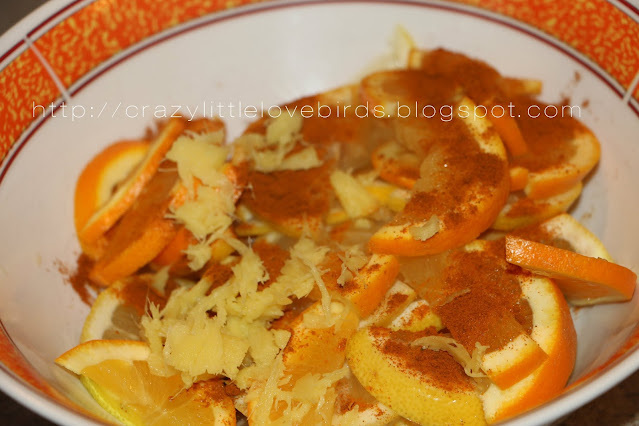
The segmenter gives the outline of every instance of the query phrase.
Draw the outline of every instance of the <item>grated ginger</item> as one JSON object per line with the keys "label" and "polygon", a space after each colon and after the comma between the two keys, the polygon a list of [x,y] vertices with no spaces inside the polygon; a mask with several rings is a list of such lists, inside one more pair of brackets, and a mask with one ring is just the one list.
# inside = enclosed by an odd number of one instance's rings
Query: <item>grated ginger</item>
{"label": "grated ginger", "polygon": [[[292,302],[292,297],[300,298],[306,296],[316,285],[327,294],[318,266],[325,258],[328,248],[316,245],[312,240],[303,237],[290,249],[290,257],[285,263],[277,280],[266,288],[258,291],[258,284],[265,282],[270,278],[258,255],[249,247],[237,240],[227,239],[228,243],[242,255],[232,268],[233,276],[223,285],[212,289],[210,281],[204,278],[192,287],[182,287],[174,291],[161,311],[155,306],[150,307],[149,314],[142,319],[143,330],[151,349],[149,365],[155,374],[166,376],[180,372],[185,385],[189,386],[203,376],[222,374],[236,381],[237,386],[245,390],[256,380],[265,378],[269,373],[275,359],[288,342],[290,331],[270,329],[270,322],[283,315],[284,308]],[[330,306],[330,296],[326,303]]]}
{"label": "grated ginger", "polygon": [[362,251],[359,245],[352,245],[345,250],[344,254],[339,256],[340,260],[342,261],[341,272],[337,280],[338,285],[342,286],[353,279],[361,268],[365,266],[368,260],[368,256]]}
{"label": "grated ginger", "polygon": [[189,267],[193,270],[199,270],[208,262],[211,256],[210,245],[222,236],[232,223],[232,217],[235,209],[234,196],[234,186],[228,178],[222,171],[228,155],[228,148],[221,145],[223,141],[223,131],[201,134],[182,136],[176,140],[166,157],[171,160],[176,162],[179,175],[188,192],[188,199],[180,206],[172,209],[171,217],[186,227],[197,239],[199,243],[190,245],[185,252],[189,261]]}
{"label": "grated ginger", "polygon": [[283,114],[278,117],[270,119],[267,125],[265,134],[248,133],[237,138],[234,143],[237,147],[238,151],[249,158],[240,158],[240,160],[251,160],[256,171],[266,173],[285,170],[305,170],[321,166],[323,162],[319,159],[316,149],[310,146],[296,152],[292,152],[297,145],[302,141],[301,131],[303,123],[303,117],[298,114]]}
{"label": "grated ginger", "polygon": [[[296,380],[291,389],[287,390],[281,389],[290,384],[291,376],[286,374],[283,361],[281,355],[276,359],[268,377],[264,382],[256,382],[255,386],[251,388],[247,396],[249,406],[251,407],[249,419],[251,425],[286,425],[305,424],[308,416],[319,415],[324,424],[331,424],[332,408],[337,397],[335,386],[338,381],[348,376],[349,370],[346,365],[339,369],[328,373],[320,374],[314,374],[308,373]],[[275,420],[271,416],[274,409],[278,409],[280,415]]]}

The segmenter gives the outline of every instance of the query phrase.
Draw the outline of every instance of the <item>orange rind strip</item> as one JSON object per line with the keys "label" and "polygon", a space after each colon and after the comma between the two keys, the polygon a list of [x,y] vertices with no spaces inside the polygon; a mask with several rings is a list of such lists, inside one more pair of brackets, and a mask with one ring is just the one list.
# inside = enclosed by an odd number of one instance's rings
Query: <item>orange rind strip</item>
{"label": "orange rind strip", "polygon": [[634,272],[622,266],[603,259],[584,256],[574,252],[520,238],[512,235],[506,235],[506,260],[536,274],[552,278],[560,288],[569,302],[579,305],[588,305],[598,303],[618,302],[630,300],[634,294],[637,276]]}

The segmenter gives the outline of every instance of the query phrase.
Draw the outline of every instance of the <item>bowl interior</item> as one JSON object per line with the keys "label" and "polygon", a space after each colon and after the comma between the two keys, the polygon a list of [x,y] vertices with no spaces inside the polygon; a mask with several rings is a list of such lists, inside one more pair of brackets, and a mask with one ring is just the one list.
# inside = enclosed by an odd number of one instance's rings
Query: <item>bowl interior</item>
{"label": "bowl interior", "polygon": [[[569,96],[571,105],[579,106],[580,118],[595,132],[602,144],[602,159],[572,213],[602,239],[617,262],[639,271],[639,225],[634,216],[639,200],[631,195],[633,184],[639,180],[639,170],[634,166],[639,160],[639,120],[590,64],[575,60],[572,52],[558,46],[546,37],[521,30],[517,24],[506,25],[476,13],[459,12],[463,7],[446,8],[425,4],[341,4],[311,4],[269,8],[243,15],[215,15],[170,31],[132,48],[93,72],[94,79],[71,89],[71,102],[64,108],[59,108],[26,140],[0,183],[0,318],[10,336],[30,364],[58,389],[83,405],[91,404],[85,393],[69,376],[52,363],[57,356],[77,344],[82,324],[89,310],[65,279],[64,268],[72,268],[80,251],[73,229],[73,193],[76,178],[84,165],[104,146],[119,139],[141,136],[147,126],[181,108],[182,115],[220,115],[229,125],[231,136],[238,134],[250,120],[239,111],[249,104],[261,109],[356,80],[383,54],[388,52],[395,25],[402,24],[413,36],[419,48],[443,47],[485,60],[507,76],[537,78],[544,81],[543,100],[557,103]],[[577,364],[571,381],[577,379],[603,363],[619,349],[639,320],[636,299],[630,303],[581,309],[573,313],[579,337]],[[575,402],[566,401],[539,420],[548,421],[572,409]],[[585,390],[592,398],[599,392],[594,381]]]}

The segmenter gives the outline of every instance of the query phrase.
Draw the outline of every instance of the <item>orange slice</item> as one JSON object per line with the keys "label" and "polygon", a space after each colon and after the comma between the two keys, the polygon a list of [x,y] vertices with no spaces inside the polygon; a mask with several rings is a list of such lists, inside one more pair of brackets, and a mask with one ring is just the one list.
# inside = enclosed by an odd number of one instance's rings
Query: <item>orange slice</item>
{"label": "orange slice", "polygon": [[538,277],[528,277],[521,281],[522,292],[532,311],[533,323],[532,339],[541,347],[548,356],[544,362],[529,375],[507,389],[501,389],[495,385],[491,385],[480,396],[486,418],[489,423],[498,422],[533,408],[557,396],[562,392],[575,364],[577,340],[576,334],[568,306],[557,286],[550,280]]}
{"label": "orange slice", "polygon": [[171,273],[181,275],[188,274],[191,270],[185,262],[186,256],[184,252],[189,246],[189,245],[197,243],[197,240],[190,231],[183,226],[180,226],[173,238],[153,260],[152,259],[151,265],[155,270],[168,266],[172,268],[168,271]]}
{"label": "orange slice", "polygon": [[175,140],[183,130],[185,125],[183,119],[173,118],[166,123],[150,146],[146,155],[142,161],[130,175],[119,187],[106,203],[101,207],[89,218],[78,236],[82,243],[90,244],[96,241],[119,220],[132,205],[145,186],[155,174],[166,153],[170,148]]}
{"label": "orange slice", "polygon": [[569,250],[585,256],[599,258],[612,262],[612,258],[602,242],[588,229],[569,214],[563,213],[552,218],[532,226],[515,230],[512,234],[519,237],[533,241]]}
{"label": "orange slice", "polygon": [[409,56],[409,66],[423,70],[430,75],[444,78],[452,84],[456,84],[463,88],[465,94],[477,104],[483,106],[481,114],[485,112],[512,156],[518,156],[526,153],[528,149],[517,123],[511,115],[509,110],[496,101],[511,93],[520,91],[525,93],[538,90],[534,83],[519,80],[520,86],[512,79],[504,79],[494,68],[482,61],[468,57],[462,54],[443,49],[425,50],[413,49]]}
{"label": "orange slice", "polygon": [[[74,221],[76,233],[80,233],[92,215],[109,200],[119,184],[126,179],[131,172],[143,159],[149,149],[149,142],[144,140],[137,141],[123,141],[110,145],[94,157],[83,170],[76,183],[74,202]],[[83,252],[94,259],[98,257],[101,249],[107,243],[104,241],[93,244],[83,244]]]}
{"label": "orange slice", "polygon": [[599,143],[592,133],[588,131],[582,130],[575,135],[573,144],[577,146],[575,154],[565,164],[540,171],[529,171],[528,181],[524,189],[527,195],[534,199],[548,198],[566,191],[580,182],[594,167],[598,163],[600,155],[600,150]]}
{"label": "orange slice", "polygon": [[584,256],[577,253],[524,239],[511,235],[506,235],[506,257],[507,261],[524,268],[536,274],[552,278],[561,289],[569,302],[580,305],[626,301],[631,299],[634,293],[636,285],[636,274],[627,268],[603,259]]}
{"label": "orange slice", "polygon": [[[466,244],[474,239],[492,224],[505,203],[509,192],[509,179],[505,149],[500,139],[492,130],[488,120],[461,116],[452,120],[453,128],[439,123],[451,139],[436,145],[421,166],[422,176],[413,189],[413,194],[405,208],[389,223],[376,232],[370,239],[369,248],[372,252],[411,256],[417,256],[437,253]],[[458,114],[468,107],[471,112],[474,105],[466,97],[455,107]],[[443,137],[445,133],[437,133],[437,137]]]}
{"label": "orange slice", "polygon": [[[193,272],[188,265],[188,260],[185,251],[191,245],[199,242],[192,233],[183,226],[180,226],[174,237],[160,253],[152,260],[151,267],[157,270],[166,266],[171,266],[170,273],[178,275],[187,275]],[[241,172],[235,167],[229,164],[223,165],[223,172],[233,184],[235,189],[233,196],[233,201],[236,202],[239,198],[244,188],[244,184],[241,180]],[[219,262],[235,250],[222,240],[216,240],[211,243],[211,262]],[[176,198],[173,203],[175,208],[184,201],[181,195]],[[215,124],[208,121],[202,124],[201,120],[197,122],[201,126],[206,125],[209,130]],[[196,177],[195,182],[196,188],[200,183]],[[233,236],[232,231],[228,230],[228,236]],[[186,191],[186,187],[180,191]]]}
{"label": "orange slice", "polygon": [[[481,360],[481,367],[491,380],[501,388],[508,388],[529,374],[546,359],[546,355],[530,336],[532,319],[526,302],[521,300],[520,282],[522,277],[506,263],[503,253],[503,241],[484,241],[477,240],[461,249],[428,258],[410,258],[402,262],[401,272],[404,278],[429,304],[423,316],[428,316],[430,308],[441,318],[441,322],[456,340],[471,354],[479,343],[487,349]],[[477,318],[483,319],[478,324]]]}
{"label": "orange slice", "polygon": [[106,248],[104,254],[95,264],[90,272],[90,279],[102,285],[107,286],[116,280],[132,274],[152,260],[174,238],[177,228],[173,220],[165,217],[175,196],[183,186],[179,183],[179,179],[176,171],[156,173],[143,190],[131,208],[123,217],[113,230],[112,238]]}
{"label": "orange slice", "polygon": [[[329,373],[343,366],[345,358],[345,348],[346,340],[355,332],[358,323],[357,316],[344,305],[338,302],[331,302],[331,315],[344,317],[341,325],[331,325],[326,328],[322,322],[325,318],[321,302],[316,302],[308,308],[293,321],[290,328],[292,334],[286,347],[283,352],[283,361],[286,371],[296,379],[301,377],[308,373]],[[312,318],[316,318],[320,323],[314,326]]]}
{"label": "orange slice", "polygon": [[506,204],[499,213],[491,228],[500,231],[507,231],[531,225],[552,217],[568,210],[578,198],[581,193],[583,185],[579,181],[575,186],[567,191],[545,199],[533,199],[524,195],[523,193],[511,193]]}
{"label": "orange slice", "polygon": [[[575,119],[568,116],[568,110],[561,117],[562,106],[544,113],[545,109],[554,106],[548,106],[532,98],[518,97],[514,101],[518,125],[529,148],[528,153],[512,159],[512,165],[523,167],[529,170],[528,180],[524,189],[528,197],[535,199],[544,199],[567,191],[575,186],[594,168],[600,157],[600,145],[593,133]],[[551,119],[556,112],[560,115]]]}

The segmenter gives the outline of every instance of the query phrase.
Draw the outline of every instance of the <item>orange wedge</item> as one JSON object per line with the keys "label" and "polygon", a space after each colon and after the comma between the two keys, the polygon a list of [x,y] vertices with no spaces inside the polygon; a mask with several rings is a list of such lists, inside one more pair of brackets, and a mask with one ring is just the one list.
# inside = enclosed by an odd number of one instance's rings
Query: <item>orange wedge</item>
{"label": "orange wedge", "polygon": [[585,256],[599,258],[612,262],[612,258],[602,242],[588,229],[569,214],[563,213],[542,222],[532,226],[518,229],[512,233],[513,235],[533,241],[569,250]]}
{"label": "orange wedge", "polygon": [[173,220],[165,217],[168,212],[174,196],[179,193],[178,189],[182,188],[176,171],[156,173],[145,187],[131,208],[113,230],[113,235],[106,248],[104,254],[95,264],[90,273],[90,278],[97,283],[107,286],[116,280],[132,274],[152,260],[174,237],[177,229]]}
{"label": "orange wedge", "polygon": [[466,244],[474,239],[492,224],[505,203],[509,192],[509,179],[505,149],[499,137],[493,132],[489,121],[472,116],[464,117],[460,112],[468,107],[471,112],[474,105],[466,97],[457,105],[456,110],[460,118],[455,118],[449,124],[437,123],[443,127],[436,133],[438,140],[421,166],[421,178],[414,186],[412,196],[404,209],[389,223],[376,232],[369,241],[369,249],[374,252],[410,256],[417,256],[437,253]]}
{"label": "orange wedge", "polygon": [[[528,153],[512,159],[512,165],[523,167],[529,170],[528,180],[524,189],[528,197],[535,199],[547,198],[567,191],[578,183],[594,168],[600,157],[600,145],[593,133],[575,119],[568,116],[568,111],[564,112],[566,116],[548,117],[558,111],[553,109],[544,114],[545,108],[550,107],[534,99],[525,97],[519,97],[514,100],[517,113],[516,121],[529,148]],[[562,106],[557,106],[559,114],[562,110]]]}
{"label": "orange wedge", "polygon": [[535,224],[564,212],[568,210],[578,198],[581,193],[583,185],[579,181],[575,186],[564,192],[545,199],[533,199],[520,192],[518,193],[511,193],[506,204],[499,213],[491,227],[496,230],[503,231],[507,231]]}
{"label": "orange wedge", "polygon": [[173,118],[166,123],[150,146],[146,155],[142,161],[109,199],[106,203],[99,208],[88,220],[78,235],[81,243],[90,244],[96,241],[119,220],[132,205],[145,186],[155,174],[166,153],[170,148],[175,140],[183,130],[185,125],[183,120],[179,118]]}
{"label": "orange wedge", "polygon": [[536,274],[552,278],[560,288],[569,302],[580,305],[587,305],[599,303],[618,302],[630,300],[634,293],[636,285],[636,274],[627,268],[603,259],[584,256],[577,253],[524,239],[511,235],[506,235],[506,258],[508,262],[522,267]]}
{"label": "orange wedge", "polygon": [[505,79],[491,66],[482,61],[468,57],[462,54],[443,49],[425,50],[413,49],[409,56],[409,66],[427,72],[430,76],[443,78],[463,88],[465,94],[477,104],[483,106],[481,113],[487,112],[487,117],[491,122],[512,156],[518,156],[526,153],[528,149],[517,123],[507,109],[494,100],[499,99],[513,92],[520,92],[527,93],[538,90],[533,81]]}
{"label": "orange wedge", "polygon": [[550,280],[538,277],[527,277],[521,281],[522,292],[532,311],[533,323],[532,338],[544,351],[548,356],[544,362],[530,374],[507,389],[501,389],[493,384],[480,396],[488,424],[498,422],[533,408],[557,396],[562,392],[575,364],[577,340],[576,334],[568,306],[557,286]]}
{"label": "orange wedge", "polygon": [[[90,217],[103,205],[107,202],[117,187],[143,159],[149,149],[149,142],[144,140],[136,141],[121,141],[107,147],[93,158],[84,169],[77,180],[74,199],[74,221],[77,235],[81,232]],[[83,252],[94,259],[99,253],[98,246],[101,244],[83,246]]]}

